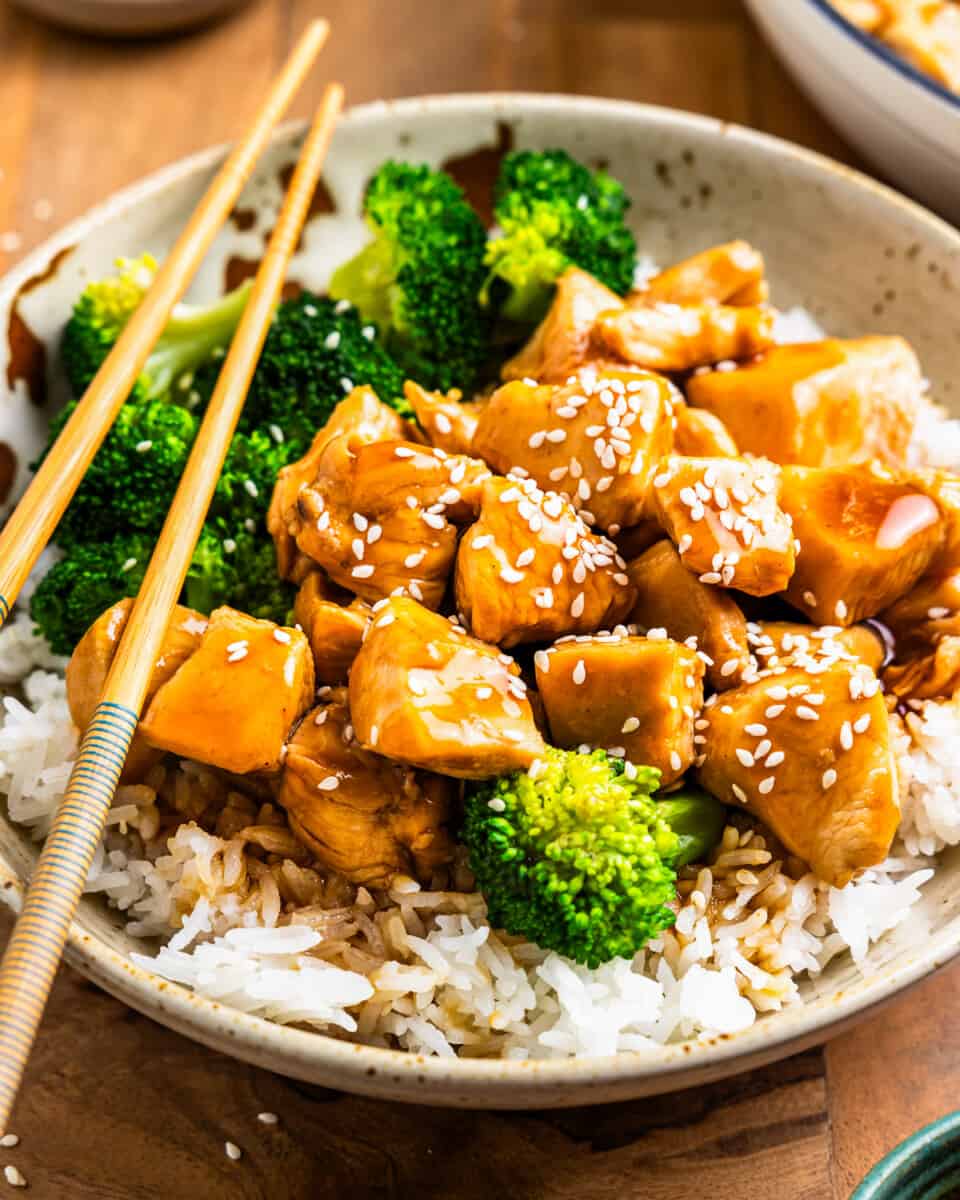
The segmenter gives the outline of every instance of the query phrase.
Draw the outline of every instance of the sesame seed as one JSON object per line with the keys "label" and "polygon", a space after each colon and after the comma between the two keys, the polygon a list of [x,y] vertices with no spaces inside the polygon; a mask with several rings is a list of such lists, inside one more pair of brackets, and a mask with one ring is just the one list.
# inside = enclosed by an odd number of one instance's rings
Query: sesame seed
{"label": "sesame seed", "polygon": [[840,743],[843,750],[848,751],[852,749],[854,741],[853,731],[849,721],[844,721],[841,727],[840,736]]}
{"label": "sesame seed", "polygon": [[848,613],[848,608],[846,604],[843,600],[838,600],[835,606],[834,613],[838,620],[846,620]]}
{"label": "sesame seed", "polygon": [[438,514],[429,512],[425,512],[421,514],[421,518],[426,525],[431,528],[438,531],[443,530],[446,526],[446,521],[444,517]]}
{"label": "sesame seed", "polygon": [[785,752],[778,750],[772,752],[765,758],[764,763],[765,766],[771,769],[782,764],[785,758]]}
{"label": "sesame seed", "polygon": [[276,1113],[265,1111],[257,1114],[258,1121],[266,1125],[277,1125],[279,1122],[279,1118]]}
{"label": "sesame seed", "polygon": [[319,790],[328,791],[336,790],[339,786],[339,779],[335,776],[330,775],[326,777],[317,784]]}
{"label": "sesame seed", "polygon": [[585,681],[586,675],[586,668],[584,660],[580,659],[576,664],[572,672],[572,680],[575,685],[580,685]]}
{"label": "sesame seed", "polygon": [[741,787],[734,783],[731,785],[731,789],[736,799],[742,803],[747,803],[748,797]]}
{"label": "sesame seed", "polygon": [[314,724],[317,726],[321,726],[326,722],[328,715],[328,711],[324,709],[318,712],[314,718]]}
{"label": "sesame seed", "polygon": [[871,721],[871,714],[865,713],[853,723],[853,729],[858,734],[862,734],[869,728]]}
{"label": "sesame seed", "polygon": [[809,607],[816,608],[818,603],[816,595],[812,591],[808,590],[803,593],[802,600]]}
{"label": "sesame seed", "polygon": [[239,1161],[242,1156],[242,1151],[233,1141],[227,1141],[225,1144],[225,1152],[227,1157],[234,1161]]}
{"label": "sesame seed", "polygon": [[361,560],[364,558],[365,550],[365,542],[360,538],[354,538],[351,544],[351,547],[354,557]]}
{"label": "sesame seed", "polygon": [[4,1167],[4,1177],[10,1186],[22,1188],[27,1186],[27,1180],[15,1165],[9,1164]]}
{"label": "sesame seed", "polygon": [[416,451],[411,448],[402,445],[395,447],[394,452],[395,457],[406,459],[414,457],[416,452]]}
{"label": "sesame seed", "polygon": [[554,603],[554,595],[551,588],[547,587],[536,590],[534,597],[534,602],[537,607],[543,609],[548,609],[553,607]]}
{"label": "sesame seed", "polygon": [[132,557],[126,559],[120,568],[121,572],[125,573],[133,569],[137,564],[138,560]]}
{"label": "sesame seed", "polygon": [[779,701],[786,700],[789,694],[785,686],[780,685],[776,685],[766,690],[766,694],[772,699]]}
{"label": "sesame seed", "polygon": [[291,635],[289,631],[279,628],[273,629],[273,637],[276,642],[283,644],[289,644],[291,641]]}
{"label": "sesame seed", "polygon": [[369,578],[374,574],[375,568],[373,564],[363,564],[352,568],[351,573],[352,578],[365,579]]}
{"label": "sesame seed", "polygon": [[746,733],[755,737],[763,737],[767,732],[767,727],[761,723],[754,723],[752,724],[748,724],[745,728]]}
{"label": "sesame seed", "polygon": [[764,739],[755,747],[754,754],[756,760],[764,758],[772,749],[772,742],[768,739]]}
{"label": "sesame seed", "polygon": [[776,782],[774,776],[768,776],[761,781],[757,786],[758,792],[763,795],[766,795],[773,791]]}
{"label": "sesame seed", "polygon": [[579,592],[570,605],[570,615],[575,619],[581,617],[584,611],[585,603],[585,596],[583,592]]}
{"label": "sesame seed", "polygon": [[796,710],[796,716],[801,719],[811,721],[815,721],[819,720],[819,714],[816,710],[805,705],[799,705]]}
{"label": "sesame seed", "polygon": [[711,571],[700,575],[698,580],[702,583],[710,585],[716,585],[722,583],[722,577],[720,573],[715,571]]}
{"label": "sesame seed", "polygon": [[767,719],[773,720],[780,716],[785,711],[785,705],[780,704],[770,706],[766,709],[764,714]]}
{"label": "sesame seed", "polygon": [[832,768],[828,768],[823,774],[821,780],[822,790],[826,791],[833,787],[837,780],[838,776],[836,770]]}
{"label": "sesame seed", "polygon": [[679,771],[682,769],[682,759],[680,755],[676,750],[672,750],[670,754],[670,765],[672,770]]}
{"label": "sesame seed", "polygon": [[746,768],[752,768],[755,764],[754,755],[744,748],[737,748],[735,752],[738,761]]}
{"label": "sesame seed", "polygon": [[516,567],[521,568],[530,565],[534,560],[536,556],[536,550],[531,546],[520,553],[516,560]]}
{"label": "sesame seed", "polygon": [[622,733],[627,734],[635,732],[639,728],[640,724],[639,718],[635,716],[629,716],[623,723],[621,730]]}
{"label": "sesame seed", "polygon": [[225,552],[232,553],[236,550],[236,542],[231,538],[226,538],[222,540],[222,545]]}
{"label": "sesame seed", "polygon": [[509,566],[504,566],[499,573],[501,580],[509,584],[515,584],[521,582],[525,578],[524,573]]}
{"label": "sesame seed", "polygon": [[541,650],[535,653],[534,658],[535,667],[544,674],[549,673],[550,662],[548,652]]}
{"label": "sesame seed", "polygon": [[146,453],[153,447],[153,441],[146,439],[136,443],[135,450],[139,453]]}
{"label": "sesame seed", "polygon": [[7,1148],[14,1148],[19,1144],[20,1140],[19,1136],[11,1132],[0,1137],[0,1146]]}

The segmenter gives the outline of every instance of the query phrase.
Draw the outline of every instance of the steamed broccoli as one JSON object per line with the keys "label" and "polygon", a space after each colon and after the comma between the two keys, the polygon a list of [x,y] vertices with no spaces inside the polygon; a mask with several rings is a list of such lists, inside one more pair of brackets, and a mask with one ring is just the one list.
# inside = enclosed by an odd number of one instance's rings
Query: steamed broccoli
{"label": "steamed broccoli", "polygon": [[134,595],[139,589],[153,550],[155,538],[139,534],[121,534],[109,539],[75,545],[42,579],[31,599],[30,614],[56,654],[69,655],[88,627],[109,607],[124,597]]}
{"label": "steamed broccoli", "polygon": [[202,533],[188,571],[183,594],[183,602],[205,614],[224,604],[261,618],[286,623],[293,604],[295,589],[278,576],[273,542],[259,531],[252,533],[245,530],[230,537],[220,536],[208,523]]}
{"label": "steamed broccoli", "polygon": [[560,149],[541,152],[519,151],[504,156],[494,193],[494,213],[500,232],[491,239],[486,248],[487,277],[482,293],[488,302],[504,295],[502,312],[509,320],[534,324],[542,318],[550,302],[554,281],[568,266],[575,265],[590,273],[618,294],[625,294],[632,285],[636,256],[636,242],[624,219],[631,202],[621,184],[601,170],[594,173]]}
{"label": "steamed broccoli", "polygon": [[659,783],[660,772],[648,766],[628,772],[602,750],[586,754],[550,749],[535,776],[523,771],[467,786],[464,836],[478,885],[487,900],[491,924],[592,967],[616,957],[630,957],[674,921],[668,904],[675,898],[675,864],[681,844],[650,797]]}
{"label": "steamed broccoli", "polygon": [[364,323],[354,306],[306,293],[281,304],[268,335],[252,383],[241,420],[241,430],[260,428],[280,432],[288,449],[288,461],[300,456],[308,447],[315,433],[324,425],[334,407],[353,386],[370,385],[381,399],[402,411],[410,411],[402,395],[404,373],[376,340],[376,327]]}
{"label": "steamed broccoli", "polygon": [[[83,394],[151,284],[156,271],[156,262],[150,255],[135,260],[119,259],[117,274],[88,285],[76,303],[63,335],[61,354],[70,385],[76,397]],[[213,352],[229,343],[246,303],[250,284],[246,283],[209,305],[178,305],[135,385],[131,398],[142,401],[167,396],[176,382],[182,383],[194,369],[208,360]],[[185,400],[189,390],[188,383],[183,390]]]}
{"label": "steamed broccoli", "polygon": [[350,300],[366,319],[379,324],[387,347],[410,378],[426,387],[445,390],[455,387],[468,390],[489,350],[490,322],[478,299],[486,273],[484,265],[485,229],[459,187],[447,174],[432,168],[388,161],[378,170],[367,187],[363,208],[374,239],[334,273],[329,290],[333,298]]}

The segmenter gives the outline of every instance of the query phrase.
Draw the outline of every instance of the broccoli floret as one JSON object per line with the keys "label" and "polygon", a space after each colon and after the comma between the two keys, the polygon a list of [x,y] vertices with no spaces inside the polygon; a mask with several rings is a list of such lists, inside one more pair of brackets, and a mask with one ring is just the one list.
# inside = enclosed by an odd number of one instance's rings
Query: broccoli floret
{"label": "broccoli floret", "polygon": [[76,545],[44,576],[33,595],[30,606],[31,615],[56,654],[69,655],[88,627],[110,606],[125,597],[135,595],[139,589],[155,544],[153,537],[127,534],[84,545]]}
{"label": "broccoli floret", "polygon": [[402,398],[404,373],[376,340],[376,328],[364,322],[354,307],[305,292],[295,299],[282,303],[268,334],[249,393],[240,426],[244,430],[259,428],[275,432],[282,429],[290,461],[303,453],[337,404],[353,386],[370,385],[381,400],[409,413],[407,402]]}
{"label": "broccoli floret", "polygon": [[[159,533],[200,424],[197,417],[182,407],[162,401],[149,401],[139,404],[124,404],[57,528],[56,543],[65,548],[79,542],[87,543],[110,537],[119,530]],[[70,405],[52,421],[48,448],[52,445],[75,405]]]}
{"label": "broccoli floret", "polygon": [[[61,354],[73,394],[79,397],[86,389],[150,286],[156,271],[156,262],[150,255],[135,260],[119,259],[117,274],[88,285],[76,303],[63,335]],[[131,398],[142,401],[164,397],[179,383],[185,400],[189,393],[189,373],[208,360],[213,352],[229,342],[245,307],[250,284],[246,283],[215,302],[205,305],[178,304],[134,388]]]}
{"label": "broccoli floret", "polygon": [[650,797],[659,783],[660,771],[643,766],[632,779],[603,750],[585,754],[549,749],[537,775],[519,772],[467,786],[464,837],[478,885],[486,898],[491,924],[592,967],[616,957],[630,957],[675,920],[668,904],[674,899],[676,875],[672,865],[679,852],[679,841]]}
{"label": "broccoli floret", "polygon": [[561,149],[541,152],[519,151],[504,156],[494,193],[494,213],[500,232],[489,241],[486,250],[487,276],[482,295],[489,302],[504,292],[502,315],[513,321],[532,324],[540,320],[548,308],[556,278],[570,265],[581,267],[619,294],[625,294],[632,285],[636,256],[636,242],[624,219],[631,202],[621,184],[603,171],[592,172]]}
{"label": "broccoli floret", "polygon": [[293,603],[295,588],[278,577],[273,542],[261,533],[250,533],[245,530],[230,537],[221,535],[208,524],[201,535],[187,575],[183,596],[184,603],[207,614],[223,603],[257,617],[286,623]]}
{"label": "broccoli floret", "polygon": [[388,161],[375,174],[365,191],[364,212],[374,240],[333,274],[329,295],[355,303],[364,317],[380,326],[385,344],[409,377],[428,388],[447,390],[453,387],[468,390],[488,353],[491,324],[478,298],[485,278],[484,254],[486,235],[483,224],[453,180],[445,173],[428,167]]}

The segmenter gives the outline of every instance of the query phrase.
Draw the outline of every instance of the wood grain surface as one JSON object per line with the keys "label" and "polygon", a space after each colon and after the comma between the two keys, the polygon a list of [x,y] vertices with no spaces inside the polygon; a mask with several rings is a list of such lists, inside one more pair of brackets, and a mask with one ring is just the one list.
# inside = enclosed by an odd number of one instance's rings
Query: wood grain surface
{"label": "wood grain surface", "polygon": [[[960,1089],[960,1026],[955,1009],[960,967],[952,968],[825,1048],[714,1086],[647,1101],[555,1113],[467,1113],[390,1105],[289,1082],[207,1051],[129,1011],[67,970],[60,976],[12,1127],[22,1141],[0,1157],[23,1171],[31,1195],[49,1200],[142,1200],[146,1198],[420,1200],[674,1200],[695,1195],[724,1200],[844,1200],[875,1159],[916,1128],[957,1106]],[[189,37],[125,44],[62,35],[15,13],[0,2],[0,270],[67,220],[123,185],[187,152],[232,135],[248,120],[272,72],[309,16],[326,15],[335,27],[321,71],[296,104],[300,115],[311,113],[326,78],[344,79],[350,102],[428,92],[519,89],[602,95],[674,105],[753,125],[861,165],[796,91],[756,36],[738,0],[282,0],[255,0],[234,19]],[[244,1151],[237,1163],[223,1152],[228,1139]],[[275,1128],[257,1122],[261,1110],[279,1114]],[[1,915],[0,940],[8,936],[9,917]]]}

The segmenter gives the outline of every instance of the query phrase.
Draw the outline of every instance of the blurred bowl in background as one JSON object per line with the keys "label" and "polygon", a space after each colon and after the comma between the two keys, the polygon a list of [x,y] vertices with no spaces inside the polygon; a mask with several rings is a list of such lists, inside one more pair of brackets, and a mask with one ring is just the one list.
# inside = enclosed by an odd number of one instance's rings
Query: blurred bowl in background
{"label": "blurred bowl in background", "polygon": [[839,14],[827,0],[745,0],[755,22],[801,88],[830,121],[880,172],[911,194],[955,221],[960,223],[960,98],[877,40],[858,29]]}
{"label": "blurred bowl in background", "polygon": [[35,16],[68,28],[92,34],[130,37],[174,32],[196,26],[240,7],[249,0],[11,0],[15,6]]}
{"label": "blurred bowl in background", "polygon": [[960,1112],[955,1112],[922,1129],[902,1143],[877,1164],[851,1196],[851,1200],[950,1200],[960,1195]]}

